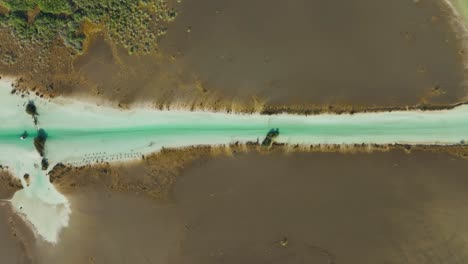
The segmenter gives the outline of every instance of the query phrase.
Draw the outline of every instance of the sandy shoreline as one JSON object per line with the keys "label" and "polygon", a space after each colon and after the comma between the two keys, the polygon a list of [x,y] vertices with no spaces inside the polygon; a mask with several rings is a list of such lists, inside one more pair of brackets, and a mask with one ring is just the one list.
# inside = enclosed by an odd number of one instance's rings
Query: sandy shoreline
{"label": "sandy shoreline", "polygon": [[[288,114],[299,115],[348,114],[371,113],[405,111],[431,111],[450,110],[460,106],[467,105],[468,101],[459,102],[448,104],[439,104],[423,103],[414,105],[400,106],[374,106],[352,105],[290,105],[274,106],[264,105],[255,107],[238,105],[231,108],[228,106],[216,106],[204,105],[199,107],[182,103],[167,105],[155,105],[151,103],[143,101],[126,105],[118,104],[108,99],[99,98],[95,98],[88,95],[76,95],[58,96],[57,98],[83,101],[101,106],[119,109],[124,111],[134,109],[146,108],[164,111],[181,111],[204,112],[233,113],[231,114],[252,114],[271,115]],[[12,91],[19,96],[34,94],[25,89],[22,77],[6,76],[0,76],[0,80],[10,82]],[[44,94],[35,94],[47,100],[53,100],[57,97]]]}

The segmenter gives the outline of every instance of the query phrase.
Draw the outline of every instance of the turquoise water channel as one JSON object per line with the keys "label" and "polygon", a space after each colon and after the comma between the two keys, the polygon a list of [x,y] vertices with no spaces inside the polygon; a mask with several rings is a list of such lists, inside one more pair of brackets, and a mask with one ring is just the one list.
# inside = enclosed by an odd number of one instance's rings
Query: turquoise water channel
{"label": "turquoise water channel", "polygon": [[[179,110],[160,111],[145,107],[137,107],[130,110],[121,110],[65,98],[57,98],[51,101],[31,96],[23,97],[11,94],[11,83],[0,80],[0,164],[22,180],[25,189],[17,192],[11,201],[15,209],[29,221],[43,238],[51,242],[57,242],[60,230],[67,225],[71,210],[67,199],[54,188],[49,182],[46,170],[41,169],[42,158],[34,146],[34,139],[38,133],[38,129],[43,129],[48,134],[44,153],[50,165],[49,169],[59,163],[79,166],[102,162],[112,162],[136,159],[161,149],[197,145],[222,145],[237,142],[262,141],[269,130],[278,127],[281,134],[276,138],[277,142],[295,144],[392,144],[396,143],[413,144],[458,144],[468,139],[468,106],[461,106],[451,110],[431,111],[407,111],[334,115],[330,114],[306,116],[283,114],[270,116],[255,114],[216,113],[199,111],[195,112]],[[38,110],[37,125],[35,125],[32,117],[25,112],[26,106],[32,99]],[[29,187],[22,176],[26,174],[30,175],[31,181]],[[20,138],[26,130],[28,137]]]}

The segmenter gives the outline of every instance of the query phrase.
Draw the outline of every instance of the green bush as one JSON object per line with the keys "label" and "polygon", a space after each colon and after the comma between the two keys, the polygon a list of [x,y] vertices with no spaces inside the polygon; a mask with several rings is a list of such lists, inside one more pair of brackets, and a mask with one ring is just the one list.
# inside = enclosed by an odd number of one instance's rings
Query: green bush
{"label": "green bush", "polygon": [[[84,37],[79,31],[81,25],[85,19],[95,23],[104,25],[112,39],[127,48],[129,52],[148,52],[154,49],[157,37],[165,33],[165,23],[174,19],[176,15],[175,11],[168,8],[165,0],[47,0],[2,0],[10,10],[10,15],[0,17],[0,25],[11,27],[21,39],[39,40],[49,42],[58,36],[64,37],[65,42],[77,50],[81,50]],[[31,24],[27,22],[27,12],[38,7],[40,11]]]}

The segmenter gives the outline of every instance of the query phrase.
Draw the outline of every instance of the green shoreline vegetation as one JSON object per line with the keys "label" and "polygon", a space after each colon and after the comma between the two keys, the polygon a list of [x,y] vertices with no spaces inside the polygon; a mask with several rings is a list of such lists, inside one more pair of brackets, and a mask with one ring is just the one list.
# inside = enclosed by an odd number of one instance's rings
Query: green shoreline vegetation
{"label": "green shoreline vegetation", "polygon": [[175,18],[176,10],[169,8],[165,0],[107,0],[103,1],[89,0],[0,0],[0,27],[10,27],[18,38],[22,40],[29,40],[33,42],[51,43],[60,35],[65,43],[78,51],[82,51],[84,42],[86,37],[83,31],[83,23],[88,22],[102,26],[108,33],[112,41],[125,47],[129,53],[145,53],[153,51],[156,47],[157,38],[166,33],[166,24]]}

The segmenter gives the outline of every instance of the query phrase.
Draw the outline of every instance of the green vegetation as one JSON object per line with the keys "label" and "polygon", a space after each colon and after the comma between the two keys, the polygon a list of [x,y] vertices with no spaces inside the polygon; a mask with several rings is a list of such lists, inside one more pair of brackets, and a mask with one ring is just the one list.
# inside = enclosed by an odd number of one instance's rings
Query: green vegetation
{"label": "green vegetation", "polygon": [[48,13],[59,14],[68,14],[72,11],[70,3],[68,0],[4,0],[10,8],[11,9],[17,11],[22,11],[26,12],[37,7],[38,7]]}
{"label": "green vegetation", "polygon": [[81,29],[84,21],[87,21],[104,26],[112,40],[123,45],[130,53],[137,52],[149,52],[155,48],[157,37],[164,34],[166,30],[165,24],[175,18],[176,12],[168,8],[165,0],[4,0],[0,0],[0,26],[11,27],[18,37],[24,40],[38,41],[47,43],[51,42],[59,36],[63,38],[67,44],[78,50],[82,49],[85,36]]}

